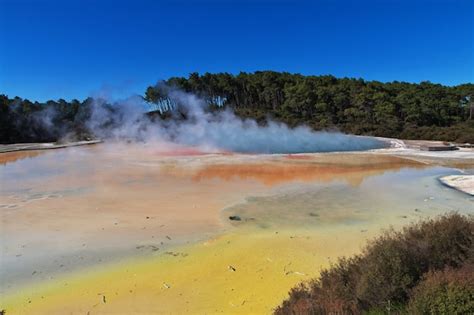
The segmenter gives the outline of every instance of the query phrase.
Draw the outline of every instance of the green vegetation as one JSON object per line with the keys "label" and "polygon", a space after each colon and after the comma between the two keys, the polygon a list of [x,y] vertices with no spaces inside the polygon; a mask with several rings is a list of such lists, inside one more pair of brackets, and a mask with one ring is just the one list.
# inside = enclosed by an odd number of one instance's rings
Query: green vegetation
{"label": "green vegetation", "polygon": [[[295,74],[266,71],[251,73],[242,73],[235,75],[224,73],[200,75],[194,72],[187,78],[171,78],[164,83],[169,86],[173,86],[185,91],[194,93],[207,100],[210,105],[224,105],[233,109],[238,116],[264,122],[268,117],[285,123],[293,127],[304,123],[316,130],[325,129],[337,129],[347,133],[413,139],[420,139],[465,142],[474,142],[474,123],[471,117],[474,105],[474,84],[466,84],[450,87],[424,82],[417,84],[398,82],[385,83],[346,78],[339,79],[332,76],[306,76]],[[146,99],[155,103],[166,96],[159,86],[147,88]]]}
{"label": "green vegetation", "polygon": [[83,102],[75,100],[68,102],[63,100],[55,101],[49,101],[45,103],[32,102],[17,97],[10,99],[4,95],[0,95],[0,143],[48,142],[53,142],[65,138],[69,138],[72,140],[81,140],[89,138],[93,136],[87,127],[87,121],[91,116],[92,99],[88,99]]}
{"label": "green vegetation", "polygon": [[[423,139],[474,143],[474,84],[467,84],[451,87],[425,82],[418,84],[399,82],[384,83],[359,79],[337,78],[330,76],[313,76],[266,71],[233,75],[225,73],[199,75],[193,72],[188,78],[176,77],[171,78],[159,85],[147,88],[144,99],[158,106],[159,110],[169,109],[172,104],[168,96],[170,87],[193,93],[206,100],[212,111],[230,107],[241,118],[252,118],[263,124],[269,119],[280,121],[292,127],[304,124],[316,130],[339,130],[347,133],[413,139]],[[10,99],[4,95],[0,95],[0,143],[55,141],[66,136],[82,139],[91,136],[92,132],[86,123],[90,115],[92,100],[66,102],[62,100],[43,103],[32,102],[17,97]],[[48,111],[54,112],[45,123],[43,114]],[[175,118],[176,116],[160,113],[161,118]],[[113,112],[112,106],[107,109]]]}
{"label": "green vegetation", "polygon": [[419,284],[414,288],[408,309],[410,313],[417,314],[469,314],[473,312],[474,308],[474,264],[468,264],[458,269],[448,268],[445,270],[429,272]]}
{"label": "green vegetation", "polygon": [[427,314],[468,314],[474,312],[474,218],[453,213],[411,225],[398,232],[393,230],[387,231],[369,243],[360,255],[349,258],[342,258],[328,269],[323,270],[319,278],[292,289],[287,300],[278,307],[275,314]]}

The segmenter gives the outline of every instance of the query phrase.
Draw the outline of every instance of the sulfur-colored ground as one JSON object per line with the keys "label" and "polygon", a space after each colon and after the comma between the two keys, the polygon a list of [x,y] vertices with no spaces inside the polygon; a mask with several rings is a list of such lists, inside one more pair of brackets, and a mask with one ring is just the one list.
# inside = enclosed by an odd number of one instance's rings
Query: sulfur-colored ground
{"label": "sulfur-colored ground", "polygon": [[355,230],[350,230],[342,237],[340,229],[312,232],[307,230],[281,231],[253,231],[248,229],[235,233],[231,233],[190,246],[177,248],[172,251],[158,254],[154,257],[96,269],[88,272],[79,271],[72,275],[60,278],[46,285],[31,286],[7,298],[2,304],[9,314],[223,314],[267,314],[287,296],[289,288],[316,275],[320,269],[341,254],[351,254],[357,251],[368,235]]}
{"label": "sulfur-colored ground", "polygon": [[[36,153],[27,151],[0,155],[1,258],[0,308],[11,314],[269,314],[287,295],[290,287],[315,276],[338,257],[358,253],[367,240],[391,225],[399,227],[411,221],[452,210],[468,213],[473,199],[440,185],[437,177],[460,173],[455,169],[433,166],[431,160],[424,163],[383,153],[312,154],[263,156],[222,154],[204,155],[199,152],[165,149],[142,145],[104,145]],[[455,163],[472,163],[469,155]],[[242,221],[228,221],[231,215],[239,215]]]}

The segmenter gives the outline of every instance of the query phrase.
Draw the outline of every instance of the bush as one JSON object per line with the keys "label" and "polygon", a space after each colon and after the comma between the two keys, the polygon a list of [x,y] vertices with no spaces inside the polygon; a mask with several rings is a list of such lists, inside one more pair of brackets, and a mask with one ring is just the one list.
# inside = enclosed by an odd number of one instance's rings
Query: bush
{"label": "bush", "polygon": [[303,314],[326,314],[327,309],[336,314],[350,314],[357,313],[359,308],[357,300],[353,299],[354,285],[355,281],[351,278],[358,273],[358,265],[357,258],[354,259],[340,259],[338,263],[334,265],[329,269],[322,271],[319,279],[314,280],[308,284],[302,284],[291,290],[289,299],[283,302],[282,306],[277,309],[276,314],[292,314],[296,315]]}
{"label": "bush", "polygon": [[338,263],[323,271],[319,278],[291,290],[289,298],[276,310],[275,314],[358,314],[372,310],[383,310],[389,307],[393,310],[403,309],[408,300],[413,289],[420,281],[425,273],[450,268],[458,268],[474,259],[474,218],[460,215],[456,212],[436,218],[411,225],[399,232],[392,230],[386,231],[379,237],[369,243],[360,255],[349,259],[340,259]]}
{"label": "bush", "polygon": [[[433,140],[446,141],[450,142],[463,143],[474,143],[474,120],[464,122],[460,123],[447,127],[431,126],[430,127],[424,126],[419,126],[407,125],[403,130],[403,131],[396,135],[398,138],[416,140],[414,139]],[[395,134],[391,134],[392,138]]]}
{"label": "bush", "polygon": [[458,267],[471,256],[474,245],[474,220],[466,218],[458,214],[451,214],[409,226],[400,232],[390,231],[386,232],[381,236],[370,243],[363,252],[360,264],[360,269],[365,271],[359,276],[356,288],[356,294],[364,309],[380,306],[390,301],[394,303],[402,303],[407,300],[410,291],[419,280],[423,274],[430,270],[439,270],[447,267]]}
{"label": "bush", "polygon": [[447,268],[441,271],[430,272],[426,274],[421,282],[414,289],[410,300],[408,310],[410,314],[474,314],[474,265],[467,264],[460,269]]}

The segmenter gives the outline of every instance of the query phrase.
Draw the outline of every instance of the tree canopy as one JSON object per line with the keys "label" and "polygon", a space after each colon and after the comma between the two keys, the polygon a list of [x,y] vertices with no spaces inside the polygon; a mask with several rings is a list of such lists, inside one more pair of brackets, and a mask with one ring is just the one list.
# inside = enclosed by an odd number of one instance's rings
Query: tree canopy
{"label": "tree canopy", "polygon": [[[236,75],[227,73],[205,74],[192,73],[187,77],[173,77],[155,86],[147,87],[143,98],[160,110],[159,117],[165,119],[173,119],[174,115],[167,115],[166,111],[173,111],[173,103],[168,94],[175,89],[195,94],[206,101],[210,106],[210,110],[232,109],[239,117],[254,119],[263,125],[270,119],[286,123],[291,127],[306,125],[316,130],[338,130],[353,134],[413,139],[439,140],[474,143],[474,120],[472,116],[474,104],[474,84],[469,83],[451,87],[427,82],[417,84],[397,81],[386,83],[350,78],[337,78],[331,75],[315,76],[306,76],[284,72],[260,71],[252,73],[242,72]],[[67,136],[72,136],[78,140],[94,136],[93,131],[88,129],[87,122],[90,116],[93,100],[89,98],[83,101],[74,100],[70,102],[62,100],[39,103],[17,97],[9,98],[5,95],[0,95],[0,143],[56,141]],[[50,111],[55,115],[42,115]]]}
{"label": "tree canopy", "polygon": [[[262,123],[269,118],[284,122],[291,126],[305,124],[316,130],[325,129],[337,129],[348,133],[414,139],[426,139],[467,142],[474,142],[474,132],[471,114],[474,100],[474,84],[466,84],[450,87],[423,81],[418,84],[394,81],[387,83],[350,78],[338,78],[329,75],[321,76],[306,76],[284,72],[263,71],[252,73],[242,72],[236,76],[227,73],[205,74],[191,73],[188,78],[176,77],[165,80],[164,84],[189,92],[194,93],[207,100],[209,104],[230,107],[241,117],[253,118]],[[157,101],[156,92],[159,86],[147,88],[145,98],[150,101]],[[216,100],[225,100],[224,104],[216,104]]]}

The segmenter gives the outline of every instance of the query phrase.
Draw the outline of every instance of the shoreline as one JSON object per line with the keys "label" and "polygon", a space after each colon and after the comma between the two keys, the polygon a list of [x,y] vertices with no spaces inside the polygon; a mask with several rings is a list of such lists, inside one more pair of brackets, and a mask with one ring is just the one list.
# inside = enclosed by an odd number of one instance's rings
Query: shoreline
{"label": "shoreline", "polygon": [[447,175],[449,176],[444,176],[438,179],[443,184],[448,187],[459,191],[471,196],[474,196],[474,175]]}
{"label": "shoreline", "polygon": [[[5,235],[25,235],[28,239],[12,242],[9,254],[13,263],[25,265],[24,260],[33,262],[38,266],[22,273],[36,280],[3,292],[6,310],[58,314],[80,310],[121,311],[139,308],[145,312],[166,307],[169,312],[186,312],[188,307],[206,312],[213,310],[236,313],[267,313],[286,296],[287,290],[301,281],[316,276],[319,270],[313,266],[325,266],[342,254],[355,253],[367,237],[376,235],[389,219],[392,225],[401,226],[406,222],[440,213],[442,205],[447,199],[452,207],[466,209],[466,198],[455,199],[456,192],[441,187],[435,180],[439,176],[460,173],[436,167],[431,172],[428,168],[440,163],[417,163],[414,159],[391,155],[392,150],[405,152],[406,148],[353,152],[263,155],[237,154],[209,154],[185,156],[170,156],[151,144],[111,144],[81,149],[81,155],[75,150],[59,150],[46,157],[6,166],[5,176],[26,176],[42,169],[41,177],[10,183],[17,188],[40,187],[36,190],[19,192],[22,198],[4,199],[18,204],[17,208],[5,208],[5,219],[17,226]],[[54,233],[64,246],[64,250],[48,253],[57,259],[52,266],[65,272],[53,275],[34,258],[35,250],[53,248],[32,242],[21,230],[33,231],[38,235]],[[96,262],[82,252],[130,243],[130,250],[117,260]],[[241,222],[229,222],[231,214],[242,218]],[[403,182],[399,175],[422,180]],[[386,182],[393,184],[393,190],[387,191],[383,188]],[[194,230],[202,237],[189,239]],[[216,296],[215,288],[221,288],[223,296]],[[259,293],[268,290],[269,283],[273,286],[264,297]],[[29,200],[28,207],[22,207],[22,199]],[[76,259],[79,265],[71,264],[69,257]],[[122,237],[120,243],[115,242],[117,233]],[[49,180],[47,191],[41,184]],[[89,258],[92,265],[81,265]],[[97,190],[85,190],[80,187],[93,187]],[[389,205],[384,212],[379,205]],[[216,202],[205,202],[216,197]],[[248,289],[251,282],[255,289]],[[405,196],[401,202],[397,196]]]}
{"label": "shoreline", "polygon": [[62,143],[51,142],[43,143],[25,143],[3,144],[0,145],[0,153],[16,152],[21,151],[45,150],[54,149],[58,149],[70,147],[89,145],[97,144],[104,142],[101,140],[88,140],[86,141],[82,141]]}

